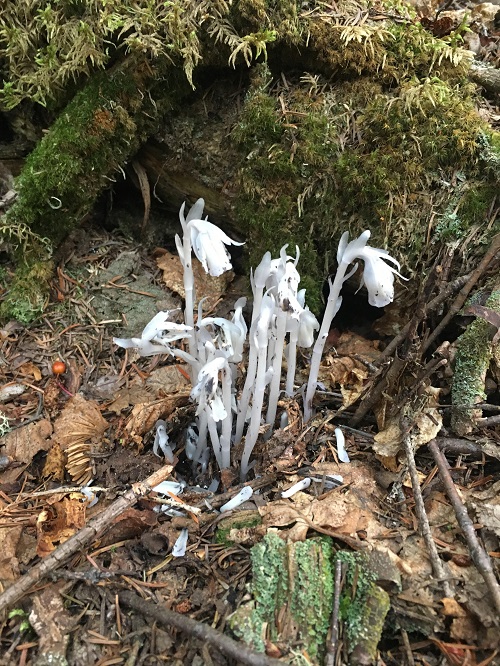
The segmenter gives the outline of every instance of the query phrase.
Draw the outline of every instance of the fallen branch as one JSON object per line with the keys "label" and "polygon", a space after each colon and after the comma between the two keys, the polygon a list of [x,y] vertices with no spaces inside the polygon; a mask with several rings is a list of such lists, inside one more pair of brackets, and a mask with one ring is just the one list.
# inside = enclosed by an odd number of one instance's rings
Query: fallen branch
{"label": "fallen branch", "polygon": [[265,654],[255,652],[240,642],[236,641],[205,624],[140,598],[139,596],[129,591],[122,591],[119,596],[120,602],[147,617],[155,620],[163,625],[171,626],[214,647],[222,654],[248,666],[282,666],[288,662],[267,657]]}
{"label": "fallen branch", "polygon": [[169,477],[173,469],[173,465],[165,465],[148,477],[145,481],[134,484],[131,488],[93,519],[88,524],[62,544],[53,552],[35,566],[26,574],[20,578],[0,596],[0,613],[8,607],[16,602],[29,591],[32,586],[38,583],[48,574],[60,566],[71,556],[89,544],[99,534],[104,532],[113,522],[119,516],[127,509],[131,507],[142,497],[151,492],[153,487],[157,485]]}
{"label": "fallen branch", "polygon": [[446,493],[454,510],[459,525],[462,530],[468,545],[472,559],[477,569],[482,576],[492,597],[496,610],[500,615],[500,586],[496,578],[494,570],[489,556],[478,540],[472,521],[459,495],[449,472],[448,464],[444,455],[437,445],[436,440],[431,440],[428,445],[438,468],[441,479],[445,488]]}

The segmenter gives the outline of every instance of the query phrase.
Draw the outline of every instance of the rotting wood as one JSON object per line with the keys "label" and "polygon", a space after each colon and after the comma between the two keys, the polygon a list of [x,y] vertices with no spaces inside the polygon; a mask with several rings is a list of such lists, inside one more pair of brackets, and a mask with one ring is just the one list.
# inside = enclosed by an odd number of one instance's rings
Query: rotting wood
{"label": "rotting wood", "polygon": [[26,594],[32,586],[40,582],[45,576],[65,562],[68,558],[87,545],[99,534],[104,532],[113,522],[119,516],[127,509],[135,505],[138,500],[151,492],[154,487],[169,477],[173,470],[174,466],[169,464],[162,467],[149,476],[142,482],[136,483],[120,497],[93,519],[88,524],[62,544],[56,550],[41,561],[0,595],[0,614]]}

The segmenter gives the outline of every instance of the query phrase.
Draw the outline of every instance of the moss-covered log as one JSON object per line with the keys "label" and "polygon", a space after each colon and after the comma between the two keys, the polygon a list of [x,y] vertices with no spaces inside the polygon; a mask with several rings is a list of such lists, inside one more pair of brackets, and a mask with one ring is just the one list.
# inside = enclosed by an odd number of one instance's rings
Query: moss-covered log
{"label": "moss-covered log", "polygon": [[[2,227],[9,237],[20,236],[20,231],[29,227],[30,243],[16,243],[18,268],[7,296],[2,304],[0,314],[27,322],[42,311],[48,292],[48,279],[26,280],[26,275],[50,276],[50,254],[45,251],[49,243],[54,248],[91,210],[99,193],[110,185],[116,175],[137,151],[147,138],[156,130],[165,113],[175,107],[190,90],[186,80],[181,72],[169,66],[166,61],[157,61],[154,66],[147,62],[131,59],[111,71],[95,75],[67,106],[44,137],[28,157],[16,184],[18,196],[14,204],[7,212]],[[37,239],[46,238],[49,242],[43,245]]]}
{"label": "moss-covered log", "polygon": [[[498,140],[477,113],[467,53],[460,49],[460,33],[438,40],[420,25],[410,10],[390,1],[386,14],[374,16],[364,0],[343,0],[334,15],[291,0],[281,3],[247,0],[230,5],[223,2],[178,0],[147,15],[130,17],[128,9],[118,3],[116,21],[131,30],[124,41],[117,40],[117,54],[124,46],[136,54],[100,74],[95,74],[63,112],[30,157],[18,181],[19,199],[9,212],[8,225],[27,224],[33,232],[57,242],[89,211],[98,194],[158,127],[159,119],[182,103],[182,114],[169,113],[167,125],[157,133],[161,143],[141,154],[162,198],[175,207],[182,198],[204,196],[213,220],[240,228],[247,237],[251,265],[259,261],[264,250],[278,251],[283,243],[301,246],[301,272],[311,308],[320,310],[320,286],[334,259],[339,232],[348,227],[353,234],[370,227],[374,245],[388,246],[404,265],[406,274],[423,270],[434,260],[439,244],[466,239],[471,227],[477,228],[478,243],[464,245],[465,263],[474,259],[488,235],[498,230],[484,220],[495,197],[496,173],[486,165],[500,161]],[[104,37],[110,20],[109,8],[90,3],[84,18],[90,29]],[[20,78],[17,94],[27,94],[28,78]],[[190,76],[198,87],[187,104]],[[156,153],[158,145],[166,146],[165,157]],[[167,45],[154,50],[163,34]],[[51,15],[45,21],[69,20]],[[65,22],[61,38],[70,28]]]}

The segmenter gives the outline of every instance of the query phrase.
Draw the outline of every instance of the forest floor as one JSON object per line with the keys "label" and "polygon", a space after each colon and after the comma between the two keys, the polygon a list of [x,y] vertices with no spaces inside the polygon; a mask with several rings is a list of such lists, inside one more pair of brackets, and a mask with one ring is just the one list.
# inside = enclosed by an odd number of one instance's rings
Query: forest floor
{"label": "forest floor", "polygon": [[[438,557],[445,567],[448,585],[434,576],[405,457],[387,428],[382,439],[369,412],[354,429],[350,427],[359,397],[373,383],[373,372],[388,338],[380,333],[332,330],[321,370],[317,417],[304,427],[298,402],[284,402],[289,425],[255,450],[256,467],[247,483],[254,487],[254,496],[240,508],[253,527],[235,526],[228,539],[227,520],[216,508],[238,491],[236,474],[223,477],[227,487],[212,493],[207,487],[218,471],[211,465],[204,475],[196,478],[183,450],[185,428],[194,417],[186,369],[167,357],[139,358],[112,345],[112,335],[119,326],[121,333],[136,334],[157,309],[179,307],[180,264],[166,249],[145,253],[119,233],[108,233],[87,223],[62,248],[51,301],[41,319],[27,328],[13,322],[1,331],[2,471],[0,493],[0,577],[12,591],[40,560],[60,551],[62,559],[20,595],[1,627],[2,664],[44,664],[42,655],[66,655],[68,664],[234,664],[214,645],[152,620],[139,611],[130,613],[123,591],[223,632],[231,614],[251,597],[251,547],[271,531],[295,543],[319,534],[329,535],[334,549],[378,553],[377,583],[390,594],[391,607],[379,646],[381,664],[499,664],[498,616],[491,593],[455,513],[434,456],[425,444],[435,441],[449,462],[448,475],[472,518],[473,530],[498,571],[499,545],[500,426],[479,426],[466,438],[453,438],[447,430],[450,374],[438,368],[432,371],[433,384],[441,389],[441,403],[429,401],[419,415],[422,446],[416,451],[416,472]],[[107,509],[164,465],[153,453],[154,425],[159,417],[165,418],[177,460],[162,476],[188,484],[175,503],[181,514],[173,517],[157,511],[167,499],[155,493],[134,499],[109,521]],[[246,288],[241,279],[214,282],[210,307],[223,316]],[[268,641],[268,652],[286,663],[311,663],[301,648]],[[68,538],[104,518],[106,529],[85,537],[74,551],[64,554]],[[280,492],[305,476],[313,478],[310,487],[284,500]],[[174,557],[171,551],[183,527],[189,530],[188,546],[184,556]],[[340,462],[335,427],[342,426],[350,462]],[[337,663],[345,663],[346,643],[341,621]],[[380,332],[395,319],[389,310],[374,326]],[[497,388],[488,407],[492,416],[498,414]],[[52,372],[56,361],[65,362],[63,374]],[[91,491],[80,491],[91,480]]]}

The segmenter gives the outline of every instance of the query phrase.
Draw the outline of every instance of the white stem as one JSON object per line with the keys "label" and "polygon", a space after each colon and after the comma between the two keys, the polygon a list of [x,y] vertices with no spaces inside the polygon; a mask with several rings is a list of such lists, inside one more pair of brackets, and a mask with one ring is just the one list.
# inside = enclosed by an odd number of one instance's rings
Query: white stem
{"label": "white stem", "polygon": [[223,468],[222,464],[222,460],[221,445],[219,437],[217,430],[217,426],[214,420],[209,407],[207,406],[206,408],[208,428],[213,448],[217,463],[220,469]]}
{"label": "white stem", "polygon": [[[190,230],[187,224],[183,234],[183,277],[185,296],[185,312],[184,314],[185,324],[192,327],[191,336],[188,340],[188,344],[189,352],[193,357],[197,357],[197,349],[196,332],[194,326],[194,302],[195,298],[194,285],[194,276],[192,266],[192,251],[190,237]],[[196,370],[191,366],[191,378],[194,386],[196,376]]]}
{"label": "white stem", "polygon": [[253,395],[250,421],[245,440],[244,449],[241,461],[240,475],[241,481],[244,481],[248,472],[249,460],[257,439],[261,422],[262,409],[265,390],[266,361],[267,351],[265,346],[260,345],[258,350],[257,367],[257,371],[255,383],[255,389]]}
{"label": "white stem", "polygon": [[323,351],[329,332],[331,323],[340,306],[339,298],[345,275],[348,265],[345,261],[341,261],[337,269],[334,281],[330,283],[330,290],[327,304],[320,329],[312,353],[310,369],[306,393],[304,400],[304,422],[307,422],[311,417],[313,413],[313,400],[316,390],[319,371]]}
{"label": "white stem", "polygon": [[294,392],[294,384],[296,368],[297,345],[299,328],[298,326],[294,326],[290,333],[289,343],[287,349],[287,372],[285,392],[287,397],[292,397]]}
{"label": "white stem", "polygon": [[256,326],[255,322],[250,328],[249,339],[249,356],[244,387],[238,405],[238,411],[234,441],[235,445],[241,442],[252,391],[254,385],[257,368],[257,364],[258,348],[254,341],[255,330]]}
{"label": "white stem", "polygon": [[222,422],[222,429],[220,438],[221,454],[221,469],[230,468],[230,452],[232,425],[233,420],[231,400],[232,396],[232,375],[230,367],[227,364],[222,371],[222,397],[225,410],[227,414],[226,418]]}
{"label": "white stem", "polygon": [[271,436],[276,416],[280,389],[281,372],[286,331],[287,315],[279,306],[276,321],[276,339],[274,347],[274,357],[272,361],[273,374],[270,387],[267,413],[266,418],[266,422],[272,426],[266,434],[266,439]]}

